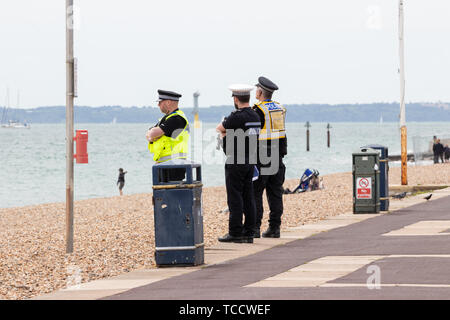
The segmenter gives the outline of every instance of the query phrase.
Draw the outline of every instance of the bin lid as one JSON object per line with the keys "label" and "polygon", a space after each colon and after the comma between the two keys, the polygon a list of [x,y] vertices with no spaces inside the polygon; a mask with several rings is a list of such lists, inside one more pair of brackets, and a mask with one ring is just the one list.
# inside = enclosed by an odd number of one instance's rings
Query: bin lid
{"label": "bin lid", "polygon": [[[201,184],[201,164],[185,159],[175,159],[153,165],[152,170],[153,185],[156,186],[156,185],[193,184]],[[182,176],[180,172],[179,172],[174,175],[171,169],[183,169],[178,171],[185,172]],[[196,174],[194,175],[194,170]]]}
{"label": "bin lid", "polygon": [[353,155],[359,155],[363,156],[368,155],[378,155],[379,157],[379,152],[377,150],[370,148],[363,147],[353,153]]}
{"label": "bin lid", "polygon": [[369,144],[371,145],[367,145],[360,148],[364,148],[379,149],[384,149],[382,150],[386,149],[387,151],[388,147],[378,144]]}

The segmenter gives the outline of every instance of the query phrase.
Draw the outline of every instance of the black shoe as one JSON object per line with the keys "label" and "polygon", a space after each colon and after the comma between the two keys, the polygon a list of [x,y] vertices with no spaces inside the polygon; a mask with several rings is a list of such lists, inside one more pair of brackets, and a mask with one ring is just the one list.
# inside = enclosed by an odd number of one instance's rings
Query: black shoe
{"label": "black shoe", "polygon": [[243,243],[252,243],[254,242],[253,238],[255,237],[251,236],[244,236],[242,242]]}
{"label": "black shoe", "polygon": [[278,228],[273,227],[269,227],[262,235],[263,238],[280,238],[280,230],[279,226]]}
{"label": "black shoe", "polygon": [[237,237],[226,234],[226,235],[218,239],[219,242],[229,242],[238,243],[242,243],[244,239],[242,236]]}
{"label": "black shoe", "polygon": [[260,238],[261,234],[260,236],[260,228],[255,228],[254,230],[254,234],[253,238]]}

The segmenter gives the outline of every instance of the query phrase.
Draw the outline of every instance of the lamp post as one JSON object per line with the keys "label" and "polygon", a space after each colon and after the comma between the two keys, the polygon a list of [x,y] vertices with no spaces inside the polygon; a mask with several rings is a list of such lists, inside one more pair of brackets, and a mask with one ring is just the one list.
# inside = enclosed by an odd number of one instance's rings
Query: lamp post
{"label": "lamp post", "polygon": [[73,110],[74,106],[75,88],[75,67],[73,51],[73,31],[74,27],[73,14],[73,0],[66,0],[66,82],[66,253],[73,253],[73,212],[74,178],[74,167],[73,158],[74,150],[74,139],[73,135],[74,127],[73,118],[74,114]]}
{"label": "lamp post", "polygon": [[407,133],[405,109],[405,81],[404,58],[404,0],[399,0],[399,56],[400,64],[399,68],[400,78],[400,118],[401,140],[401,185],[408,185],[407,178]]}

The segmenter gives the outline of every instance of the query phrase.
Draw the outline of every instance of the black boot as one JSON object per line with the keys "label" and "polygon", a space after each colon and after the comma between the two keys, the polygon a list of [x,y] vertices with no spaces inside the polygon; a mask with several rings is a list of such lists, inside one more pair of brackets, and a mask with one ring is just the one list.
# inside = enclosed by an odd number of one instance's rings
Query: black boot
{"label": "black boot", "polygon": [[254,235],[253,238],[259,238],[261,237],[260,232],[260,228],[255,227],[254,231]]}
{"label": "black boot", "polygon": [[245,231],[244,232],[242,235],[242,242],[245,243],[253,243],[254,233],[255,228],[251,228],[253,229]]}
{"label": "black boot", "polygon": [[280,238],[280,228],[278,227],[273,227],[269,226],[269,227],[262,235],[263,238]]}
{"label": "black boot", "polygon": [[251,236],[243,236],[242,243],[252,243],[254,242],[253,239],[255,237]]}
{"label": "black boot", "polygon": [[244,240],[242,236],[236,237],[237,236],[232,236],[228,234],[227,234],[220,238],[218,238],[219,243],[220,242],[230,242],[237,243],[241,243],[245,242],[242,240]]}

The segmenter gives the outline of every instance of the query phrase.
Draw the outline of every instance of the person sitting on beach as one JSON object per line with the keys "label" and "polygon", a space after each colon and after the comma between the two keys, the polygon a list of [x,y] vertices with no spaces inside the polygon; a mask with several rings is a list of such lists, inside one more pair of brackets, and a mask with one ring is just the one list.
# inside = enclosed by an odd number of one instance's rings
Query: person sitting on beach
{"label": "person sitting on beach", "polygon": [[119,174],[117,184],[119,187],[120,196],[124,195],[123,194],[122,190],[124,186],[125,182],[125,175],[127,172],[126,170],[124,173],[123,168],[119,168]]}
{"label": "person sitting on beach", "polygon": [[300,179],[299,184],[292,192],[289,188],[284,189],[283,193],[286,194],[303,193],[301,192],[312,191],[320,190],[324,189],[323,179],[319,177],[320,172],[314,169],[311,170],[307,168]]}

